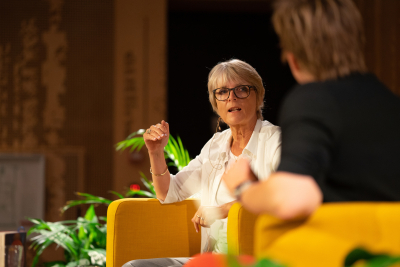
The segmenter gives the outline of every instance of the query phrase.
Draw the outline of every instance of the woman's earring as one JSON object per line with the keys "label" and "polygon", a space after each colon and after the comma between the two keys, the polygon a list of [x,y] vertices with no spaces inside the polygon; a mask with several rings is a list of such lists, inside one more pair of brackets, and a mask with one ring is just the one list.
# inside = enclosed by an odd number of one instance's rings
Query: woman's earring
{"label": "woman's earring", "polygon": [[217,130],[221,131],[221,128],[219,124],[220,124],[221,118],[220,116],[217,121],[216,133],[219,131]]}

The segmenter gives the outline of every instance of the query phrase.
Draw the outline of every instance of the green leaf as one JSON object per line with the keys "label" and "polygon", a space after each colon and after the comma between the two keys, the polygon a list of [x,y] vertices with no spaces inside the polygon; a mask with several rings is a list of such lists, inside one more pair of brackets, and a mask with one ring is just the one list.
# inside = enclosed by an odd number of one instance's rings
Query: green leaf
{"label": "green leaf", "polygon": [[156,193],[153,185],[147,178],[143,172],[139,172],[141,177],[141,180],[142,182],[151,193],[155,195]]}
{"label": "green leaf", "polygon": [[145,144],[145,142],[142,143],[141,142],[137,148],[137,151],[140,151],[141,149]]}
{"label": "green leaf", "polygon": [[136,191],[129,191],[127,194],[128,198],[129,197],[137,195],[145,196],[151,198],[156,198],[156,196],[151,193],[147,191],[142,190],[138,190]]}
{"label": "green leaf", "polygon": [[265,259],[261,259],[252,267],[285,267],[285,266],[275,262],[268,259],[267,259],[263,258]]}
{"label": "green leaf", "polygon": [[191,158],[190,158],[188,150],[185,150],[186,160],[185,158],[186,162],[185,161],[184,166],[187,166],[191,160]]}
{"label": "green leaf", "polygon": [[27,233],[27,235],[31,235],[29,234],[36,232],[40,230],[51,230],[49,226],[42,220],[38,219],[26,218],[34,224]]}
{"label": "green leaf", "polygon": [[91,222],[96,218],[95,209],[94,211],[94,206],[92,205],[90,205],[84,217],[87,220]]}
{"label": "green leaf", "polygon": [[117,192],[113,191],[108,191],[111,193],[117,196],[121,199],[125,198],[124,197],[124,196]]}
{"label": "green leaf", "polygon": [[49,239],[47,242],[48,243],[43,244],[36,253],[36,254],[32,261],[32,265],[30,266],[35,267],[38,261],[40,256],[44,250],[46,248],[52,243]]}
{"label": "green leaf", "polygon": [[391,266],[396,263],[399,263],[400,261],[400,257],[394,257],[387,255],[383,255],[381,256],[377,256],[373,258],[368,261],[366,267],[387,267]]}
{"label": "green leaf", "polygon": [[136,151],[140,151],[140,150],[145,143],[143,137],[138,137],[133,139],[130,141],[134,141],[132,145],[131,146],[130,152],[132,153],[133,152],[136,150]]}
{"label": "green leaf", "polygon": [[108,205],[111,204],[112,200],[110,200],[100,197],[92,197],[94,198],[88,197],[87,199],[81,200],[76,200],[68,201],[66,205],[65,206],[61,208],[61,212],[64,212],[70,208],[74,206],[85,204],[104,204]]}
{"label": "green leaf", "polygon": [[36,265],[38,261],[39,257],[46,248],[53,243],[59,245],[68,251],[73,257],[77,258],[78,254],[75,248],[74,248],[72,239],[62,232],[67,229],[66,227],[57,223],[51,224],[53,223],[47,223],[51,226],[53,232],[45,230],[40,231],[41,235],[37,237],[32,245],[35,243],[35,248],[37,249],[36,254],[32,262],[32,267]]}
{"label": "green leaf", "polygon": [[169,143],[170,145],[168,146],[170,153],[174,155],[173,159],[175,163],[178,166],[177,162],[178,163],[182,161],[180,153],[178,144],[174,138],[170,135]]}
{"label": "green leaf", "polygon": [[81,265],[80,264],[80,262],[78,261],[73,261],[69,262],[66,266],[67,267],[73,267]]}
{"label": "green leaf", "polygon": [[86,238],[86,232],[83,226],[81,226],[80,228],[79,226],[79,231],[78,236],[80,240],[85,240]]}
{"label": "green leaf", "polygon": [[66,263],[65,261],[52,261],[50,262],[45,262],[42,264],[46,267],[65,267]]}
{"label": "green leaf", "polygon": [[106,226],[102,226],[104,227],[99,227],[93,228],[93,230],[96,234],[93,239],[91,243],[91,248],[105,248],[106,246]]}
{"label": "green leaf", "polygon": [[77,234],[76,234],[74,230],[71,230],[69,233],[70,237],[72,238],[74,243],[78,245],[75,246],[79,247],[81,243],[81,241]]}
{"label": "green leaf", "polygon": [[366,263],[365,267],[385,267],[390,266],[396,263],[400,262],[400,257],[396,257],[385,254],[373,254],[362,248],[356,248],[350,252],[347,256],[345,260],[345,266],[348,267],[353,266],[357,261],[362,260],[366,261]]}
{"label": "green leaf", "polygon": [[373,255],[364,249],[362,248],[355,248],[346,256],[345,261],[345,266],[350,266],[352,265],[359,260],[366,260],[370,259],[374,257],[374,255]]}
{"label": "green leaf", "polygon": [[145,143],[143,137],[132,137],[136,135],[137,134],[133,133],[126,139],[117,143],[116,146],[115,145],[117,151],[124,151],[126,148],[131,147],[131,152],[135,150],[138,151],[139,151],[144,144]]}
{"label": "green leaf", "polygon": [[146,132],[145,131],[144,129],[139,129],[139,130],[130,134],[126,139],[126,140],[130,139],[135,136],[138,135],[142,135]]}

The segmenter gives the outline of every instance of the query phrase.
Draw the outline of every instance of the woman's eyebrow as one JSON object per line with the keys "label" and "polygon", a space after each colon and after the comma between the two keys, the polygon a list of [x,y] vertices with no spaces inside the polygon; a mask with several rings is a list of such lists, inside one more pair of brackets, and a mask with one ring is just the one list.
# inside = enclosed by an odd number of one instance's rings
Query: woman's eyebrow
{"label": "woman's eyebrow", "polygon": [[[236,83],[234,87],[230,87],[233,88],[235,88],[241,85],[243,85],[243,83]],[[224,86],[222,86],[217,88],[229,89],[231,88]]]}

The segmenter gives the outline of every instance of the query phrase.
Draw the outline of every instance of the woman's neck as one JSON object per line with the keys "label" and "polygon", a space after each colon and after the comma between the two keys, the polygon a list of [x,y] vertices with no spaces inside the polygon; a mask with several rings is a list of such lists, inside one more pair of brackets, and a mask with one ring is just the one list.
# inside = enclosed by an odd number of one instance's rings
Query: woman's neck
{"label": "woman's neck", "polygon": [[258,119],[254,119],[256,120],[252,120],[248,125],[231,126],[232,136],[231,151],[235,156],[239,156],[248,143],[252,135],[254,129]]}

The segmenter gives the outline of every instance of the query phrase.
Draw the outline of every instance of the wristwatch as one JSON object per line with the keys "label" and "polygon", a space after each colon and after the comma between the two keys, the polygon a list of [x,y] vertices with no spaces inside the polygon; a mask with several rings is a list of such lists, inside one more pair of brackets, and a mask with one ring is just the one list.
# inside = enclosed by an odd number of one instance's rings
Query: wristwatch
{"label": "wristwatch", "polygon": [[240,200],[241,194],[249,187],[255,182],[253,181],[247,180],[249,181],[245,181],[240,184],[235,188],[234,192],[234,196],[235,196],[237,200]]}

